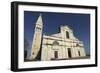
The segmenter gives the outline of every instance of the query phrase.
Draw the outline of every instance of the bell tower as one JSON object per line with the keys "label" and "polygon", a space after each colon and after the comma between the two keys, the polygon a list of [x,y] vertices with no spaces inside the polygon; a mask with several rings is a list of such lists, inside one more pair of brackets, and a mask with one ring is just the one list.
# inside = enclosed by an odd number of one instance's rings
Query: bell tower
{"label": "bell tower", "polygon": [[43,23],[41,14],[40,14],[35,24],[36,24],[35,27],[33,39],[32,46],[32,58],[35,59],[40,49],[41,42],[42,36]]}

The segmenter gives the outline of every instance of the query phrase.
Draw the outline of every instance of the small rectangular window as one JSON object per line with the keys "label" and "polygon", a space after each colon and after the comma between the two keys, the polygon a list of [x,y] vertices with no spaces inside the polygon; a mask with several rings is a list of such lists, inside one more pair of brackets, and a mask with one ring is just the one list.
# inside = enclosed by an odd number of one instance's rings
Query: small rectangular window
{"label": "small rectangular window", "polygon": [[70,39],[69,38],[69,33],[70,32],[66,31],[66,38]]}
{"label": "small rectangular window", "polygon": [[80,56],[80,51],[78,51],[78,55]]}

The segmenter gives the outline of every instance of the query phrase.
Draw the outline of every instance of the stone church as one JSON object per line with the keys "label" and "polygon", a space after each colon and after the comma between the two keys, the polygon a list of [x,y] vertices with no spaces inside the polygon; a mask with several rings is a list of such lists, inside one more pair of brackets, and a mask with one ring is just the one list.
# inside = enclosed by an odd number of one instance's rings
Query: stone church
{"label": "stone church", "polygon": [[37,20],[35,24],[35,29],[33,30],[35,30],[33,35],[32,50],[32,58],[34,59],[39,56],[41,61],[56,60],[63,60],[72,59],[85,57],[86,55],[83,42],[76,38],[73,33],[72,29],[70,29],[67,25],[61,26],[60,25],[60,29],[59,33],[53,34],[48,36],[48,35],[43,34],[43,25],[42,16],[40,15]]}

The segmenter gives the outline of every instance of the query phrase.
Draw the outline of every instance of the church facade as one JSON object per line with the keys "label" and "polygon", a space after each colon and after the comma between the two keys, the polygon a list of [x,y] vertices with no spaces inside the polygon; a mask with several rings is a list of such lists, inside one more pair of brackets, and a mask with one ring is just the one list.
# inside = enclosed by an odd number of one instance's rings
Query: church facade
{"label": "church facade", "polygon": [[34,35],[32,45],[32,56],[34,60],[37,56],[40,51],[41,57],[39,58],[43,61],[56,60],[65,60],[74,58],[78,58],[85,57],[86,55],[84,46],[83,42],[78,39],[75,37],[73,32],[72,29],[70,29],[67,25],[63,26],[60,26],[60,30],[59,33],[50,35],[49,36],[44,34],[43,33],[43,24],[42,17],[41,14],[38,18],[36,23]]}

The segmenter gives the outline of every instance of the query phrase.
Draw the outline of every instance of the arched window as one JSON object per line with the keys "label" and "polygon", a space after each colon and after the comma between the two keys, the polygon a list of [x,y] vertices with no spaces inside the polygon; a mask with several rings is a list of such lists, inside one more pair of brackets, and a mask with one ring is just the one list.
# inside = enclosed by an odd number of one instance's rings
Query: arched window
{"label": "arched window", "polygon": [[79,46],[79,44],[76,44],[76,46]]}
{"label": "arched window", "polygon": [[69,33],[70,32],[66,31],[66,38],[70,39],[69,38]]}
{"label": "arched window", "polygon": [[54,40],[53,45],[59,45],[59,42],[55,41]]}

